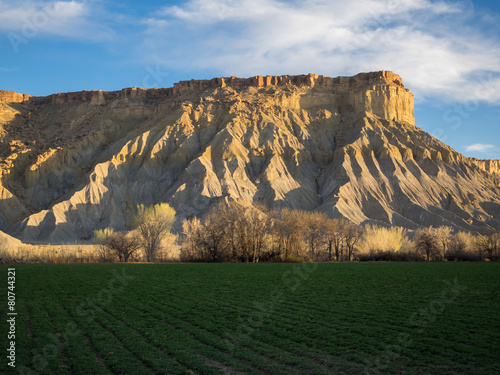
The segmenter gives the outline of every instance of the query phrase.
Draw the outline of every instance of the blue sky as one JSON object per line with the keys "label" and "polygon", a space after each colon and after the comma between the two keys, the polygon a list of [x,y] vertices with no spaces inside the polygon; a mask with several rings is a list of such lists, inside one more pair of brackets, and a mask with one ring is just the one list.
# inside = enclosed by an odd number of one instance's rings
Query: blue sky
{"label": "blue sky", "polygon": [[94,89],[113,90],[134,86],[151,87],[168,87],[180,80],[221,76],[240,76],[298,74],[352,75],[365,71],[391,70],[401,75],[405,84],[415,95],[417,125],[467,156],[500,159],[500,3],[493,0],[293,0],[190,0],[186,1],[78,0],[69,1],[39,0],[0,0],[0,88],[35,95]]}

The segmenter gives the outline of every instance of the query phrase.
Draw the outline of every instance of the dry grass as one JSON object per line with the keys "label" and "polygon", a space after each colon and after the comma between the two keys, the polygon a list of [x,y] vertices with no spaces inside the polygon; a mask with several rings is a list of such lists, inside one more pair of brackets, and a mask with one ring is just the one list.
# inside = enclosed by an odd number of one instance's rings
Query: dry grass
{"label": "dry grass", "polygon": [[0,261],[3,263],[29,263],[33,264],[44,263],[52,263],[56,264],[61,263],[96,263],[101,261],[101,254],[97,246],[93,245],[23,245],[17,246],[2,247],[0,250]]}
{"label": "dry grass", "polygon": [[[0,243],[0,263],[7,264],[56,264],[79,263],[113,263],[118,262],[118,257],[103,246],[95,244],[76,244],[58,245],[42,244],[32,245],[24,244]],[[157,255],[157,262],[167,262],[178,261],[180,252],[179,247],[176,243],[177,237],[172,234],[168,234],[162,242],[162,248]],[[130,262],[140,262],[145,261],[146,257],[142,250],[129,259]]]}

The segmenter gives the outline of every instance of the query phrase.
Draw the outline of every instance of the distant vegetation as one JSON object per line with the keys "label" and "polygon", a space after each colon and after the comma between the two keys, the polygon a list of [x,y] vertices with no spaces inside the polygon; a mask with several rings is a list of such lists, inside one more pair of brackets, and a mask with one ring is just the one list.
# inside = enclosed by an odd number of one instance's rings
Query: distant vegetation
{"label": "distant vegetation", "polygon": [[498,261],[500,257],[500,232],[494,232],[484,235],[475,235],[465,232],[453,232],[451,227],[426,228],[420,229],[411,234],[406,229],[399,227],[383,227],[372,225],[362,227],[341,219],[332,219],[320,212],[316,212],[282,209],[269,210],[264,207],[246,210],[237,204],[215,206],[202,220],[195,218],[183,222],[182,248],[179,258],[183,261],[221,262],[248,262],[269,261],[273,262],[332,261],[449,261],[476,261],[483,260]]}
{"label": "distant vegetation", "polygon": [[385,261],[500,261],[500,231],[492,231],[487,234],[474,234],[460,231],[456,233],[448,226],[422,228],[412,232],[400,227],[386,227],[373,225],[359,226],[342,219],[330,219],[324,213],[289,209],[269,209],[263,206],[246,208],[235,203],[215,205],[203,218],[194,217],[182,222],[182,233],[178,236],[171,233],[176,212],[166,203],[148,207],[138,206],[131,231],[116,232],[108,228],[93,231],[92,246],[82,246],[75,252],[78,245],[71,246],[72,251],[62,247],[50,253],[49,246],[29,247],[13,250],[3,250],[2,261],[57,263],[80,262],[121,262],[138,261],[159,262],[172,261],[195,262],[300,262]]}

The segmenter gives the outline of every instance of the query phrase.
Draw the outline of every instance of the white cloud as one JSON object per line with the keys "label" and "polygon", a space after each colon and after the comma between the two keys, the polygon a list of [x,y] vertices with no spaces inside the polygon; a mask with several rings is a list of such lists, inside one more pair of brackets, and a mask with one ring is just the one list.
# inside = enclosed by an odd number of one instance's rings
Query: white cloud
{"label": "white cloud", "polygon": [[45,1],[21,0],[14,2],[0,0],[0,30],[10,32],[10,39],[18,40],[21,38],[30,39],[40,35],[52,35],[91,40],[95,40],[110,39],[111,31],[98,23],[92,20],[93,15],[90,5],[84,1]]}
{"label": "white cloud", "polygon": [[405,83],[421,100],[425,97],[438,97],[445,100],[481,100],[500,104],[500,44],[497,35],[486,36],[476,24],[470,3],[458,1],[404,0],[352,0],[348,2],[341,0],[311,0],[293,1],[271,0],[190,0],[179,6],[162,8],[157,14],[146,22],[147,30],[145,39],[140,51],[145,61],[162,64],[168,67],[177,68],[216,70],[222,74],[246,76],[261,74],[297,74],[310,72],[335,76],[375,70],[391,70],[401,75]]}
{"label": "white cloud", "polygon": [[466,147],[466,151],[469,152],[475,152],[486,153],[495,149],[495,146],[490,144],[483,144],[478,143],[467,146]]}

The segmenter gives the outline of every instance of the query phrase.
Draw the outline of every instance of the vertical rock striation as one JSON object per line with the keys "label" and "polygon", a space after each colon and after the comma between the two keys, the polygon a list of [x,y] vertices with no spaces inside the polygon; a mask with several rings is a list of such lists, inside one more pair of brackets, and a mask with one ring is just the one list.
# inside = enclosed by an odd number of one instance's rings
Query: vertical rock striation
{"label": "vertical rock striation", "polygon": [[477,165],[478,167],[487,172],[491,174],[494,174],[500,176],[500,160],[480,160],[476,158],[470,158],[473,164]]}
{"label": "vertical rock striation", "polygon": [[494,166],[479,168],[471,161],[415,126],[412,92],[405,88],[400,77],[392,72],[383,71],[333,78],[314,74],[295,76],[258,76],[249,78],[227,77],[179,82],[171,88],[147,89],[134,87],[117,91],[85,91],[38,97],[0,91],[0,174],[0,228],[27,242],[68,242],[88,237],[94,229],[109,227],[119,230],[126,229],[137,204],[167,202],[178,211],[177,229],[183,218],[202,215],[220,200],[233,200],[247,206],[262,203],[270,206],[322,211],[333,217],[342,217],[359,224],[370,223],[397,225],[413,229],[426,225],[449,225],[460,230],[486,231],[500,223],[500,190],[497,177],[485,171]]}

